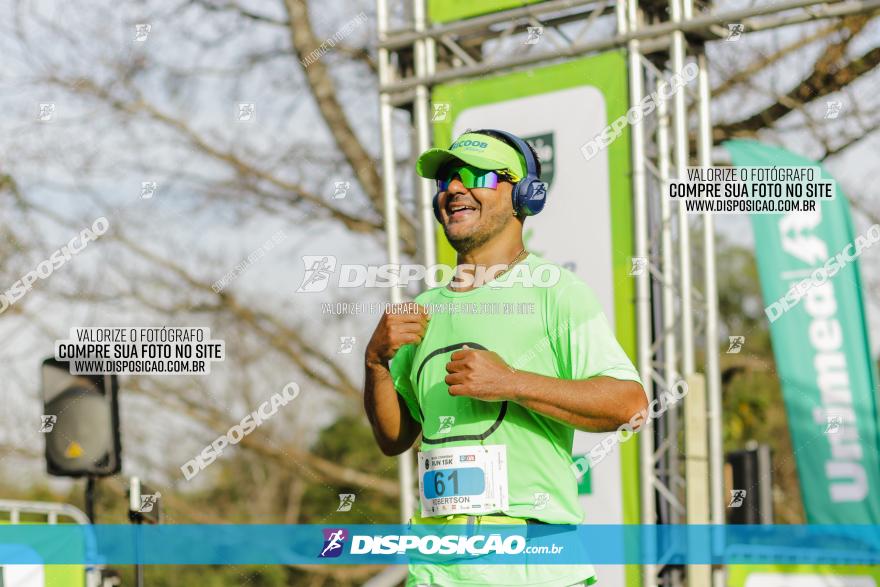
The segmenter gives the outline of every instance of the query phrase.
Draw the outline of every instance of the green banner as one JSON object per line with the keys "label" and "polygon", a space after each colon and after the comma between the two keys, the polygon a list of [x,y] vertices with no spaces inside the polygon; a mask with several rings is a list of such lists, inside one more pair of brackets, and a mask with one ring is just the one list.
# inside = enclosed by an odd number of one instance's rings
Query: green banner
{"label": "green banner", "polygon": [[[819,203],[813,212],[751,214],[757,262],[777,368],[782,388],[807,519],[810,524],[880,524],[880,470],[876,373],[872,362],[857,258],[860,252],[880,237],[880,227],[874,226],[865,234],[855,235],[845,195],[836,187],[836,197]],[[817,163],[779,148],[756,142],[735,140],[724,143],[736,167],[822,167]],[[832,179],[823,168],[822,179]]]}
{"label": "green banner", "polygon": [[728,587],[876,587],[880,578],[880,569],[870,566],[856,565],[732,565],[728,569]]}
{"label": "green banner", "polygon": [[431,21],[436,23],[447,22],[469,18],[480,15],[516,8],[543,1],[544,0],[481,0],[477,1],[471,0],[428,0],[428,15]]}

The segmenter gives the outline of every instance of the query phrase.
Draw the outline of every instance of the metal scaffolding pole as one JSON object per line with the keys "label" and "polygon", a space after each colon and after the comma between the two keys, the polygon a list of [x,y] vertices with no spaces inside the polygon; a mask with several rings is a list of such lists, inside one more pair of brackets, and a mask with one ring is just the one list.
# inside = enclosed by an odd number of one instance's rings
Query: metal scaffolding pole
{"label": "metal scaffolding pole", "polygon": [[[417,181],[418,193],[418,211],[421,224],[420,239],[422,263],[428,268],[436,263],[436,247],[434,235],[434,218],[432,202],[435,190],[434,181],[419,177]],[[416,141],[418,152],[422,152],[431,147],[430,115],[430,96],[428,86],[421,84],[415,87],[413,117],[416,130]],[[434,72],[434,39],[424,38],[416,41],[414,49],[415,65],[415,72],[418,77],[422,78]],[[425,0],[413,0],[414,28],[416,32],[424,32],[427,23]]]}
{"label": "metal scaffolding pole", "polygon": [[[635,240],[634,247],[637,258],[649,260],[646,169],[644,127],[636,124],[631,131],[632,145],[631,153],[633,174],[632,180]],[[651,332],[650,283],[650,266],[636,277],[636,302],[638,366],[648,399],[653,401]],[[640,490],[641,522],[644,526],[656,524],[654,489],[654,460],[653,423],[647,417],[639,436],[641,492]],[[633,38],[628,44],[629,84],[630,104],[639,104],[643,97],[643,72],[640,61],[639,41]],[[638,11],[637,0],[620,0],[618,4],[617,19],[619,35],[636,30],[638,26]],[[644,587],[656,587],[656,570],[654,564],[647,564],[642,566],[642,579]]]}
{"label": "metal scaffolding pole", "polygon": [[[712,40],[722,40],[718,28],[732,22],[743,23],[745,32],[786,26],[825,18],[838,17],[869,12],[880,8],[880,0],[853,0],[830,5],[826,0],[790,0],[749,8],[701,15],[689,20],[676,23],[668,22],[647,26],[608,38],[574,44],[549,54],[526,54],[514,58],[500,59],[447,69],[428,76],[424,79],[411,77],[380,84],[380,92],[396,92],[411,89],[420,84],[430,85],[481,76],[495,72],[508,71],[521,66],[532,65],[576,57],[618,47],[627,46],[630,40],[651,41],[678,31],[703,35]],[[401,33],[384,42],[379,41],[379,48],[393,49],[407,46],[420,36],[427,36],[435,39],[472,31],[473,23],[469,20],[440,27],[432,27],[423,33]],[[813,6],[808,12],[782,16],[761,22],[755,18]],[[502,11],[494,16],[502,21],[509,19],[511,11]],[[571,2],[575,5],[586,4],[582,2]]]}
{"label": "metal scaffolding pole", "polygon": [[[662,325],[663,331],[657,335],[662,337],[663,358],[662,370],[665,389],[672,389],[678,379],[675,305],[675,259],[672,234],[673,214],[670,200],[664,196],[670,177],[670,120],[667,100],[663,99],[659,86],[668,82],[657,76],[658,99],[657,104],[657,188],[656,192],[659,197],[661,223],[659,228],[661,245]],[[666,412],[666,419],[662,428],[666,435],[659,443],[664,447],[662,456],[659,449],[655,458],[666,464],[663,481],[670,492],[675,493],[678,470],[678,448],[677,444],[679,424],[677,410],[673,407]],[[674,507],[668,507],[669,523],[680,523],[681,513]],[[673,585],[681,584],[677,576],[671,578]]]}
{"label": "metal scaffolding pole", "polygon": [[[706,318],[705,336],[706,340],[706,382],[708,406],[710,493],[710,518],[712,524],[725,524],[725,514],[723,492],[723,472],[722,407],[718,341],[718,325],[719,317],[716,273],[714,217],[710,214],[703,214],[704,286],[705,290]],[[705,52],[701,50],[697,57],[699,69],[698,86],[699,105],[698,112],[698,160],[701,167],[712,167],[712,127],[710,113],[710,96],[708,64]],[[720,567],[713,571],[713,587],[725,587],[724,569]]]}
{"label": "metal scaffolding pole", "polygon": [[[654,77],[657,94],[656,160],[656,175],[655,194],[658,198],[660,211],[660,225],[656,229],[659,233],[661,258],[659,279],[661,288],[661,330],[654,335],[662,342],[662,361],[661,370],[663,375],[664,389],[672,389],[677,379],[677,352],[675,302],[676,293],[674,281],[675,269],[675,262],[672,231],[673,217],[670,201],[662,196],[670,179],[670,120],[667,100],[663,99],[660,86],[667,83],[657,72]],[[660,440],[655,460],[667,457],[662,482],[672,490],[675,486],[670,482],[676,470],[674,457],[677,452],[674,445],[670,446]],[[677,428],[675,419],[670,417],[675,411],[671,408],[667,413],[667,420],[664,424],[664,433],[667,426],[674,430]],[[663,434],[664,438],[668,438],[669,434]],[[675,521],[675,513],[671,521]]]}
{"label": "metal scaffolding pole", "polygon": [[[692,304],[691,247],[688,217],[683,205],[679,204],[677,208],[678,232],[681,345],[681,374],[688,382],[695,371],[694,350],[694,326]],[[682,181],[686,179],[689,151],[688,138],[686,96],[685,88],[681,88],[673,95],[674,151],[675,180]],[[673,495],[679,495],[679,491],[684,493],[683,503],[687,504],[688,487],[685,478],[681,488],[677,486],[680,474],[679,450],[679,432],[681,428],[680,406],[676,405],[668,414],[670,431],[670,490]],[[684,33],[679,29],[672,33],[670,51],[670,68],[676,75],[683,75],[687,56]],[[683,23],[683,0],[670,0],[670,19],[674,25]],[[684,403],[693,402],[700,406],[702,386],[693,386],[684,399]],[[671,571],[671,584],[677,586],[682,584],[682,577],[680,569]],[[685,516],[673,515],[672,523],[680,523]],[[685,454],[691,448],[685,443]],[[665,190],[660,197],[666,199]]]}
{"label": "metal scaffolding pole", "polygon": [[[380,97],[380,123],[383,165],[384,213],[388,262],[393,265],[399,265],[400,261],[399,233],[398,229],[397,192],[392,127],[393,107],[388,94],[382,93]],[[413,481],[413,467],[411,451],[409,450],[399,455],[399,470],[401,519],[403,523],[407,523],[414,510]],[[378,53],[378,66],[380,83],[388,83],[392,75],[389,50],[381,48]],[[377,28],[380,41],[385,37],[389,18],[387,0],[377,0]],[[390,292],[391,303],[401,303],[401,290],[397,287],[391,287]]]}
{"label": "metal scaffolding pole", "polygon": [[[677,354],[675,303],[676,292],[674,283],[675,263],[672,232],[673,217],[670,200],[663,196],[670,179],[670,161],[669,120],[668,103],[660,95],[658,90],[657,111],[658,115],[657,134],[657,163],[658,175],[657,180],[661,222],[659,229],[660,234],[662,259],[661,264],[662,308],[663,376],[666,389],[672,389],[678,379],[677,368]],[[672,456],[678,452],[674,442],[668,452]],[[673,459],[669,469],[674,473],[677,468]],[[671,427],[676,429],[675,422],[670,422]],[[667,414],[672,415],[675,409],[671,409]],[[659,83],[666,83],[661,78]]]}
{"label": "metal scaffolding pole", "polygon": [[[678,205],[678,242],[679,246],[681,310],[682,375],[686,377],[695,372],[694,363],[692,295],[689,225],[684,206]],[[680,181],[686,179],[686,169],[688,165],[688,144],[686,98],[683,88],[674,94],[673,100],[674,150],[675,177]],[[670,58],[672,71],[680,75],[684,71],[686,55],[684,34],[679,29],[672,33],[671,53]],[[670,0],[670,12],[672,23],[682,24],[682,13],[681,0]]]}
{"label": "metal scaffolding pole", "polygon": [[[704,298],[705,306],[698,308],[706,312],[705,345],[706,375],[694,373],[688,377],[689,391],[684,408],[685,416],[686,478],[687,492],[686,498],[687,524],[708,524],[711,520],[712,495],[709,462],[721,462],[720,447],[717,455],[713,453],[709,440],[710,434],[706,402],[707,390],[707,379],[711,378],[708,364],[715,360],[717,365],[717,311],[714,317],[709,309],[714,304]],[[698,112],[697,146],[701,156],[707,142],[711,150],[711,129],[708,116],[709,112],[708,75],[702,45],[695,48],[697,56],[697,90],[695,94],[696,108]],[[724,577],[720,567],[713,570],[712,565],[690,565],[687,570],[689,585],[709,585],[714,583],[715,587],[724,587],[717,582]],[[702,215],[704,240],[715,231],[711,215]],[[705,274],[705,284],[714,283],[714,266],[711,275]],[[685,19],[690,15],[689,0],[685,0]],[[715,294],[710,285],[705,293],[708,298],[713,298]],[[713,391],[721,385],[717,380],[713,386]],[[706,165],[701,157],[698,164]]]}

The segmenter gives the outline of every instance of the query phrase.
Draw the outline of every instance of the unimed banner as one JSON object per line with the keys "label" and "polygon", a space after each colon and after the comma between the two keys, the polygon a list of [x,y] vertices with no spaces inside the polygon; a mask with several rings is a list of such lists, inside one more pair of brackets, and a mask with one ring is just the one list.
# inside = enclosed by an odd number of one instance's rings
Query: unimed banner
{"label": "unimed banner", "polygon": [[[813,212],[751,215],[757,262],[778,374],[781,382],[807,519],[810,524],[880,524],[880,471],[876,372],[872,363],[858,263],[859,252],[873,245],[871,235],[879,231],[877,226],[859,235],[854,232],[846,199],[838,187],[835,199],[822,201]],[[821,167],[816,163],[779,148],[751,141],[732,141],[725,143],[735,166]],[[801,296],[785,296],[796,284]],[[823,179],[832,178],[822,169]]]}

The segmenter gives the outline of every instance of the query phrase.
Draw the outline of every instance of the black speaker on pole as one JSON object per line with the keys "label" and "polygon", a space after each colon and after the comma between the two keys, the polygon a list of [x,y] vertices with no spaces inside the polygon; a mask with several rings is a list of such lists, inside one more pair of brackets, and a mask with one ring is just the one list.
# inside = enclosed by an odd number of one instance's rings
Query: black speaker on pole
{"label": "black speaker on pole", "polygon": [[744,450],[727,453],[726,459],[731,475],[732,486],[728,498],[727,521],[731,524],[773,524],[772,479],[771,454],[769,445],[750,442]]}
{"label": "black speaker on pole", "polygon": [[42,430],[46,436],[45,453],[48,474],[56,476],[83,477],[99,477],[117,474],[121,469],[121,451],[118,400],[118,383],[116,374],[86,375],[72,375],[69,370],[69,362],[48,358],[42,362],[41,376],[44,407]]}

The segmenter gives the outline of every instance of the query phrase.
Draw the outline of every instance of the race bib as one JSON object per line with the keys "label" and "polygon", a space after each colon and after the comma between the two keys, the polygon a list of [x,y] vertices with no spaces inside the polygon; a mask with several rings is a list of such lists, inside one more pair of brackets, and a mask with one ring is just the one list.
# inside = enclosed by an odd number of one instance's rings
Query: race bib
{"label": "race bib", "polygon": [[418,453],[419,487],[422,517],[429,517],[456,514],[481,515],[500,512],[508,509],[508,481],[506,445],[478,445],[438,449]]}

